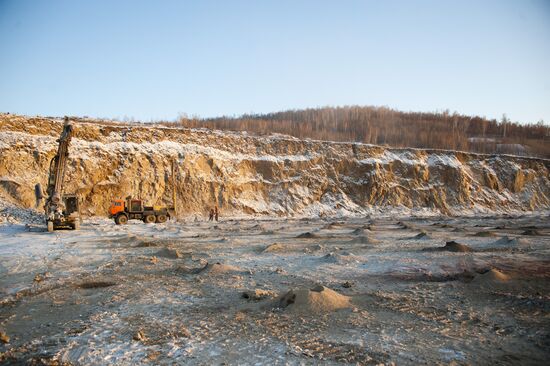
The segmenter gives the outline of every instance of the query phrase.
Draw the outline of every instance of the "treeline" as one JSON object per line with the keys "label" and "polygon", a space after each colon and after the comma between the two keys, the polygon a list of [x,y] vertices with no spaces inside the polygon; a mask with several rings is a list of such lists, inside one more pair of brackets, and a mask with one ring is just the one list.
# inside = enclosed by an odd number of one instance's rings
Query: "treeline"
{"label": "treeline", "polygon": [[278,133],[291,135],[296,137],[336,141],[349,141],[398,147],[410,147],[460,150],[485,153],[506,153],[550,158],[550,128],[541,121],[537,123],[523,124],[509,121],[505,115],[499,120],[468,116],[446,111],[431,113],[403,112],[384,107],[371,107],[350,106],[335,108],[331,107],[299,110],[293,110],[264,114],[249,114],[238,117],[225,117],[204,119],[181,116],[176,124],[192,128],[204,127],[223,130],[246,131],[259,134],[268,133]]}

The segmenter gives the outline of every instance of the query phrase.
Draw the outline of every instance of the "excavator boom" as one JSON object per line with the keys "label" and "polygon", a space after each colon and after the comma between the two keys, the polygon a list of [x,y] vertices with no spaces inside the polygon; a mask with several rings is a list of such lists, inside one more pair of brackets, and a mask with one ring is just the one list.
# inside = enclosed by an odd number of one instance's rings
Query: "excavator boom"
{"label": "excavator boom", "polygon": [[52,210],[55,210],[61,202],[61,199],[63,187],[63,183],[68,157],[69,156],[68,149],[73,133],[73,129],[72,125],[66,122],[63,129],[61,136],[57,141],[59,142],[58,151],[56,155],[52,160],[50,164],[50,168],[47,191],[48,198],[47,202],[49,202]]}
{"label": "excavator boom", "polygon": [[79,202],[75,194],[64,194],[64,178],[69,155],[69,147],[73,133],[73,127],[66,116],[61,137],[56,141],[59,143],[57,153],[51,160],[46,195],[47,195],[44,207],[48,229],[48,231],[52,231],[57,228],[68,228],[77,229],[80,224]]}

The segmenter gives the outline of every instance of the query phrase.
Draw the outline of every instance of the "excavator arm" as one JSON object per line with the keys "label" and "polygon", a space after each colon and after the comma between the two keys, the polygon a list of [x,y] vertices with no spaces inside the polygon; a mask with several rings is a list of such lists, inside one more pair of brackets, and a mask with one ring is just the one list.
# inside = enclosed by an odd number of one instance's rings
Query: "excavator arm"
{"label": "excavator arm", "polygon": [[63,195],[64,188],[63,183],[69,155],[69,147],[73,133],[73,125],[70,124],[66,116],[61,137],[56,141],[59,143],[57,153],[52,159],[50,163],[48,183],[46,191],[46,199],[44,207],[48,227],[48,231],[53,231],[57,227],[63,227],[63,226],[75,228],[79,225],[78,201],[75,195]]}

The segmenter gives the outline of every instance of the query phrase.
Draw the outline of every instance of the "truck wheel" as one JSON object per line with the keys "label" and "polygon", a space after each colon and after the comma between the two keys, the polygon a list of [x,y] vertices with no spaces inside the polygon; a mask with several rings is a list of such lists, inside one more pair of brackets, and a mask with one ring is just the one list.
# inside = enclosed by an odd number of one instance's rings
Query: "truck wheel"
{"label": "truck wheel", "polygon": [[127,224],[128,221],[128,217],[125,215],[118,215],[115,219],[115,223],[118,225],[122,225]]}
{"label": "truck wheel", "polygon": [[47,231],[49,232],[53,232],[54,230],[54,226],[52,221],[48,221],[47,224]]}
{"label": "truck wheel", "polygon": [[146,217],[145,215],[144,222],[147,223],[155,223],[156,219],[155,215],[147,215]]}
{"label": "truck wheel", "polygon": [[157,216],[156,221],[158,223],[165,223],[167,220],[167,216],[163,214],[161,214]]}

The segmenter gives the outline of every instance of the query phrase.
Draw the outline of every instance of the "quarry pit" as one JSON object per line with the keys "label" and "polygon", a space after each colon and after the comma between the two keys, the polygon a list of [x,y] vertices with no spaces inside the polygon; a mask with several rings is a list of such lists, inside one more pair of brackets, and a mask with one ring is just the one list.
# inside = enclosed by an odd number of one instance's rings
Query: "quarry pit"
{"label": "quarry pit", "polygon": [[44,232],[40,225],[0,224],[0,283],[2,303],[0,309],[0,364],[154,364],[365,364],[544,364],[550,350],[550,249],[550,226],[547,214],[532,215],[468,217],[377,217],[326,219],[234,220],[228,218],[216,223],[192,220],[153,225],[140,223],[118,226],[106,219],[87,219],[79,232],[68,231]]}
{"label": "quarry pit", "polygon": [[[366,365],[469,364],[545,364],[550,353],[550,160],[540,158],[479,154],[458,151],[399,148],[353,143],[307,140],[276,134],[256,136],[246,133],[80,119],[75,121],[64,180],[64,191],[79,196],[83,220],[80,230],[58,230],[49,234],[35,197],[35,183],[47,185],[50,162],[55,155],[63,122],[59,119],[1,114],[0,123],[0,364],[44,365],[227,364],[253,365],[352,364]],[[129,195],[142,198],[152,205],[177,206],[178,215],[166,223],[146,224],[135,220],[120,226],[105,217],[112,201]],[[206,214],[212,206],[220,207],[220,222],[207,221]]]}

